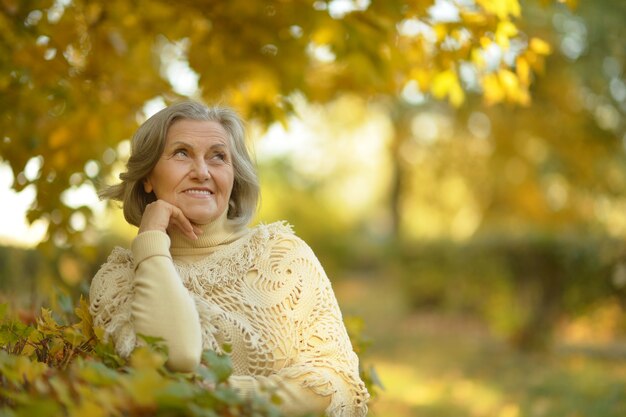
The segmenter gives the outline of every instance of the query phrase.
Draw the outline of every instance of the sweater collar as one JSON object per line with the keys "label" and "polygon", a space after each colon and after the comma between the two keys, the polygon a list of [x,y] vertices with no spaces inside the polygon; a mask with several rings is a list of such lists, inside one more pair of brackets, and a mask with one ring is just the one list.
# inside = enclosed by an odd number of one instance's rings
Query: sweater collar
{"label": "sweater collar", "polygon": [[220,216],[211,222],[204,225],[198,225],[204,232],[198,235],[198,240],[193,240],[189,238],[176,228],[168,232],[171,240],[171,249],[185,250],[186,249],[207,249],[230,243],[242,236],[246,229],[236,226],[231,220],[227,218],[227,209]]}

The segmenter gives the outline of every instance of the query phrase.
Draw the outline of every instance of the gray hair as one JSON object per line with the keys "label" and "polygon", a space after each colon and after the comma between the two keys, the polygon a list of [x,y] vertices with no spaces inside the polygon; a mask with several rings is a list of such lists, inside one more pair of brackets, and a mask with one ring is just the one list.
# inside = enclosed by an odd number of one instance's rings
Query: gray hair
{"label": "gray hair", "polygon": [[126,172],[120,174],[121,183],[104,188],[98,194],[101,199],[110,199],[122,202],[124,217],[129,223],[139,227],[146,206],[157,199],[154,193],[145,193],[143,182],[153,170],[164,150],[168,130],[175,121],[183,119],[218,122],[224,128],[230,141],[234,175],[234,182],[226,216],[242,228],[249,223],[256,212],[260,190],[256,168],[246,146],[246,135],[243,121],[235,111],[227,107],[217,106],[209,106],[193,101],[184,101],[165,108],[153,115],[140,126],[131,139],[131,154],[126,166]]}

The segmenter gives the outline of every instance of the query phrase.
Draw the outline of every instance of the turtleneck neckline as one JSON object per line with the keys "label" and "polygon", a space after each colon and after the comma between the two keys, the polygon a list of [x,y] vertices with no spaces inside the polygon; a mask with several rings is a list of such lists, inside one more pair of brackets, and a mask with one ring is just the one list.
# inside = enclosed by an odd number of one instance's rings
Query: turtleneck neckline
{"label": "turtleneck neckline", "polygon": [[189,253],[196,253],[200,251],[212,252],[213,248],[231,243],[241,237],[247,232],[247,228],[234,225],[232,221],[227,218],[227,209],[218,218],[207,224],[197,226],[204,231],[202,234],[198,234],[198,240],[193,240],[189,238],[176,228],[168,232],[171,242],[170,249],[173,255]]}

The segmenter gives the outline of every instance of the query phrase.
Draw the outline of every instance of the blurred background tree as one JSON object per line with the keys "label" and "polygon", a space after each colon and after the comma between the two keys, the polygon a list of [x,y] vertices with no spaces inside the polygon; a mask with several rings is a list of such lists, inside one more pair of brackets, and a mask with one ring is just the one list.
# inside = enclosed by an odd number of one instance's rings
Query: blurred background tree
{"label": "blurred background tree", "polygon": [[[119,155],[115,145],[127,138],[140,121],[146,118],[144,105],[151,100],[170,101],[182,96],[201,97],[209,102],[224,101],[238,108],[245,117],[267,124],[285,120],[292,108],[294,95],[301,95],[311,102],[328,101],[347,91],[372,98],[383,94],[394,98],[403,88],[419,89],[459,106],[465,99],[465,90],[482,91],[489,102],[529,103],[528,89],[534,72],[540,70],[550,48],[544,41],[521,32],[517,26],[522,12],[517,0],[484,0],[457,3],[425,0],[360,2],[356,1],[190,1],[176,2],[155,1],[5,0],[0,5],[2,48],[0,67],[0,88],[3,93],[0,124],[3,134],[0,149],[3,160],[10,165],[14,178],[12,186],[17,192],[31,186],[36,196],[28,215],[29,221],[44,219],[56,246],[82,238],[90,220],[90,206],[70,203],[66,191],[106,178]],[[507,57],[493,62],[489,56],[497,49]],[[463,82],[463,76],[475,84]]]}

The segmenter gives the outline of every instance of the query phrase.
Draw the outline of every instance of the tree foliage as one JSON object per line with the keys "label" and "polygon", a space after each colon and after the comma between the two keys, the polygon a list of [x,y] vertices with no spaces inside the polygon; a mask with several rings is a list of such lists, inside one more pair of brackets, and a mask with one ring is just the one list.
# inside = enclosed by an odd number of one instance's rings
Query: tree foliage
{"label": "tree foliage", "polygon": [[[224,101],[238,108],[244,115],[267,123],[284,120],[291,109],[291,98],[297,93],[312,101],[326,101],[345,91],[368,95],[395,95],[409,87],[460,106],[469,92],[481,94],[487,103],[509,102],[527,105],[534,74],[543,70],[544,58],[552,49],[544,40],[520,31],[522,10],[518,0],[478,0],[453,3],[433,0],[352,2],[287,0],[249,2],[240,0],[226,2],[203,0],[162,1],[4,0],[0,4],[0,90],[3,96],[0,106],[0,156],[11,166],[15,179],[12,187],[19,191],[30,185],[36,189],[36,201],[28,215],[29,220],[46,219],[61,243],[81,231],[69,221],[76,209],[89,219],[90,210],[86,205],[69,207],[62,194],[68,188],[99,181],[109,173],[116,156],[115,145],[132,133],[147,101],[160,96],[169,101],[177,97],[175,68],[189,66],[198,76],[198,90],[185,93],[198,95],[210,102]],[[489,55],[495,50],[501,51],[503,59],[492,60]]]}
{"label": "tree foliage", "polygon": [[[460,109],[445,108],[437,103],[427,103],[417,106],[396,106],[395,169],[400,171],[397,188],[401,232],[419,231],[421,237],[453,233],[454,223],[467,223],[467,233],[459,233],[455,238],[465,238],[476,232],[500,231],[520,235],[529,231],[590,232],[619,236],[624,235],[623,216],[626,153],[623,140],[626,130],[623,120],[626,113],[626,85],[623,80],[626,57],[621,39],[626,35],[622,22],[626,14],[624,3],[609,1],[583,3],[574,14],[563,8],[551,12],[530,6],[525,9],[530,18],[524,23],[534,32],[539,32],[557,48],[545,62],[549,69],[533,86],[533,105],[527,107],[495,106],[487,107],[473,98]],[[427,128],[429,123],[436,126],[435,136],[428,138]]]}

